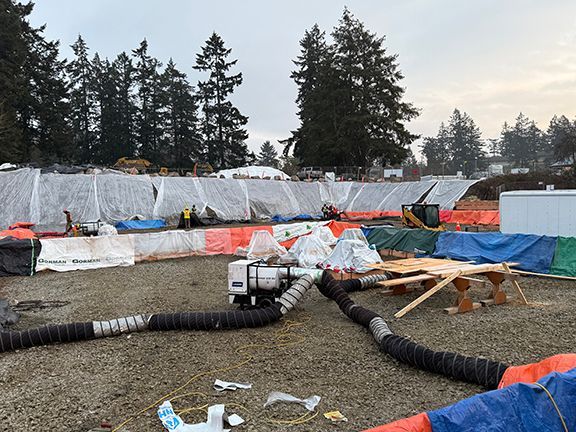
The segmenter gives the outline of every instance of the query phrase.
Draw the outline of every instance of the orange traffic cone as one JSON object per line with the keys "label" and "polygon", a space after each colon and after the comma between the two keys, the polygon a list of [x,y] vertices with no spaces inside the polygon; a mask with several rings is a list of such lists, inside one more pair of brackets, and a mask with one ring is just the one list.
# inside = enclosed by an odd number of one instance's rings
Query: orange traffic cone
{"label": "orange traffic cone", "polygon": [[455,230],[460,232],[461,231],[461,227],[459,222],[457,222],[455,229]]}

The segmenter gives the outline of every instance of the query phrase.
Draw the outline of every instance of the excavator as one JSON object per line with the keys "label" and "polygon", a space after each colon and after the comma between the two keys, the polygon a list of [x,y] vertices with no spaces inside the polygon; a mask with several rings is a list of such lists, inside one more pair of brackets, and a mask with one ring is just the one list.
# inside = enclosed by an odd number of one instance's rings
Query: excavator
{"label": "excavator", "polygon": [[439,204],[413,203],[415,204],[402,205],[402,224],[407,227],[412,228],[418,228],[433,231],[445,231],[446,229],[445,225],[440,222],[439,209]]}

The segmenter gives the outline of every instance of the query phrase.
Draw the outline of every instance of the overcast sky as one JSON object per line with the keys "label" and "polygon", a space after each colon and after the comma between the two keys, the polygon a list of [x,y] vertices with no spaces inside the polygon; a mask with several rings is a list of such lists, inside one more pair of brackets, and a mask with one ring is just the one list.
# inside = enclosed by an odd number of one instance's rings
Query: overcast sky
{"label": "overcast sky", "polygon": [[31,20],[34,25],[47,24],[46,37],[61,40],[63,56],[70,57],[72,53],[69,47],[81,33],[92,51],[111,58],[120,52],[134,49],[144,37],[148,39],[150,53],[164,63],[172,56],[180,69],[188,73],[192,84],[202,78],[192,67],[197,52],[213,31],[220,34],[238,61],[237,68],[244,76],[244,82],[232,99],[243,114],[249,116],[250,149],[257,150],[264,140],[276,141],[287,137],[298,125],[294,100],[297,89],[289,77],[304,31],[316,23],[329,33],[338,20],[345,4],[371,30],[385,36],[388,52],[398,54],[400,67],[405,76],[406,98],[421,109],[421,115],[407,126],[411,131],[424,136],[435,135],[441,121],[445,121],[456,107],[469,113],[481,129],[485,138],[498,137],[503,121],[512,122],[521,110],[545,129],[553,114],[564,114],[573,119],[576,112],[576,0],[347,0],[294,0],[281,2],[268,0],[222,0],[218,1],[160,0],[37,0]]}

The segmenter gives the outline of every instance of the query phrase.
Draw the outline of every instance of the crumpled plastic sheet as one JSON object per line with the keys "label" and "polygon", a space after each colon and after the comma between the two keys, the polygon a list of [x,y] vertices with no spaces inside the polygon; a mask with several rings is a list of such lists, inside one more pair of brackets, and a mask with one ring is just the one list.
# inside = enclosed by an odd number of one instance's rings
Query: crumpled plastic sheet
{"label": "crumpled plastic sheet", "polygon": [[296,403],[302,405],[309,411],[313,411],[320,401],[321,397],[316,395],[303,399],[298,398],[286,393],[278,392],[271,392],[268,397],[267,401],[264,405],[264,408],[276,403],[281,402],[292,403]]}
{"label": "crumpled plastic sheet", "polygon": [[248,166],[244,167],[222,170],[217,172],[216,175],[218,177],[223,176],[232,179],[234,175],[240,175],[244,176],[264,178],[265,177],[269,177],[273,180],[275,176],[280,176],[282,180],[286,180],[291,178],[287,174],[280,170],[272,167],[258,166]]}
{"label": "crumpled plastic sheet", "polygon": [[272,235],[270,232],[263,230],[258,230],[253,232],[250,242],[245,251],[243,248],[238,248],[235,254],[241,256],[245,256],[249,259],[268,259],[275,256],[282,256],[287,254],[286,248],[280,245]]}
{"label": "crumpled plastic sheet", "polygon": [[290,256],[297,260],[299,268],[316,268],[316,265],[326,259],[331,254],[332,250],[330,246],[317,236],[313,234],[310,235],[301,237],[299,237],[289,251]]}
{"label": "crumpled plastic sheet", "polygon": [[318,225],[312,229],[311,234],[319,237],[322,241],[328,245],[332,246],[336,244],[337,239],[334,235],[329,227],[325,225]]}
{"label": "crumpled plastic sheet", "polygon": [[451,210],[454,208],[455,202],[461,199],[471,186],[475,184],[479,180],[439,180],[426,197],[425,200],[428,204],[439,204],[441,210]]}
{"label": "crumpled plastic sheet", "polygon": [[349,228],[344,230],[338,239],[338,241],[345,240],[356,240],[360,241],[366,245],[367,246],[369,246],[369,244],[366,237],[363,232],[360,228]]}
{"label": "crumpled plastic sheet", "polygon": [[98,204],[101,220],[114,223],[120,221],[126,220],[135,215],[139,215],[144,219],[151,219],[155,203],[154,198],[153,185],[150,177],[146,175],[130,175],[103,174],[95,176],[96,186],[96,197]]}
{"label": "crumpled plastic sheet", "polygon": [[251,389],[252,385],[253,384],[245,383],[240,383],[223,381],[218,379],[216,379],[213,385],[214,390],[219,391],[217,392],[222,392],[226,390],[234,391],[238,389]]}
{"label": "crumpled plastic sheet", "polygon": [[199,178],[199,184],[202,189],[204,197],[206,201],[206,206],[213,211],[221,219],[228,221],[241,221],[250,219],[250,209],[247,188],[243,181],[232,179],[206,178]]}
{"label": "crumpled plastic sheet", "polygon": [[360,240],[339,240],[331,254],[323,261],[319,265],[320,268],[338,271],[356,273],[363,273],[374,270],[367,265],[383,262],[378,252],[369,248],[365,243]]}

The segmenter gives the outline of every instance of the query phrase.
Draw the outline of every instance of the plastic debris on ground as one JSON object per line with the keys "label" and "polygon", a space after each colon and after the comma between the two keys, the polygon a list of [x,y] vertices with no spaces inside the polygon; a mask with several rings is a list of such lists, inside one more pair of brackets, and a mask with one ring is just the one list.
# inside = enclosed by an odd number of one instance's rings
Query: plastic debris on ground
{"label": "plastic debris on ground", "polygon": [[227,390],[236,391],[234,390],[241,389],[251,389],[252,385],[253,384],[245,383],[247,384],[242,383],[228,382],[216,379],[213,386],[214,390],[221,392]]}
{"label": "plastic debris on ground", "polygon": [[347,240],[358,240],[362,242],[367,246],[369,244],[364,234],[360,228],[350,228],[345,230],[344,230],[338,239],[338,241]]}
{"label": "plastic debris on ground", "polygon": [[336,410],[337,411],[333,411],[327,412],[323,414],[325,418],[330,420],[333,422],[347,422],[348,420],[340,411]]}
{"label": "plastic debris on ground", "polygon": [[16,312],[15,313],[6,299],[0,299],[0,331],[6,326],[14,324],[18,322],[21,316]]}
{"label": "plastic debris on ground", "polygon": [[377,251],[369,248],[367,244],[360,240],[339,240],[331,254],[319,264],[319,267],[327,270],[331,270],[339,272],[354,273],[363,273],[374,270],[367,266],[370,264],[381,263],[382,259]]}
{"label": "plastic debris on ground", "polygon": [[158,415],[164,427],[170,432],[227,432],[231,430],[223,428],[226,421],[230,426],[236,426],[245,422],[239,415],[235,414],[228,415],[225,411],[225,405],[221,404],[213,405],[208,408],[207,422],[192,424],[186,424],[181,417],[176,414],[170,402],[166,400],[158,409]]}
{"label": "plastic debris on ground", "polygon": [[299,237],[289,251],[289,255],[293,256],[297,261],[299,267],[306,268],[316,268],[316,265],[326,259],[332,252],[332,248],[317,235],[311,234],[311,235]]}
{"label": "plastic debris on ground", "polygon": [[308,411],[313,411],[320,401],[321,397],[316,395],[303,399],[298,398],[286,393],[278,392],[271,392],[268,397],[267,401],[264,405],[264,409],[265,408],[271,405],[279,402],[292,403],[296,403],[304,406]]}
{"label": "plastic debris on ground", "polygon": [[117,229],[113,226],[105,223],[106,224],[101,225],[98,230],[98,236],[114,236],[118,235]]}
{"label": "plastic debris on ground", "polygon": [[237,248],[235,255],[245,256],[249,259],[268,259],[277,256],[282,256],[287,254],[286,248],[280,245],[268,231],[263,230],[259,230],[253,232],[249,245],[246,249],[242,248]]}

